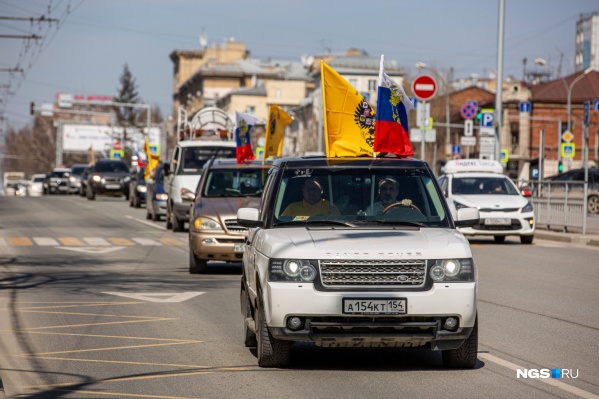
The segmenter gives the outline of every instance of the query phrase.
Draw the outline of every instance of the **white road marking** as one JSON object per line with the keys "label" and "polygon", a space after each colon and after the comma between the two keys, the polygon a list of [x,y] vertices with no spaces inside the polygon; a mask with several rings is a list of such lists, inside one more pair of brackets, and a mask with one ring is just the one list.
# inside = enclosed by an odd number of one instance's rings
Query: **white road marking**
{"label": "white road marking", "polygon": [[48,237],[32,237],[33,241],[39,246],[56,246],[60,245],[55,239]]}
{"label": "white road marking", "polygon": [[7,243],[5,239],[0,237],[0,246],[7,246]]}
{"label": "white road marking", "polygon": [[113,252],[119,250],[126,248],[121,246],[107,247],[72,247],[58,246],[54,248],[68,250],[77,252],[88,253],[101,254]]}
{"label": "white road marking", "polygon": [[[551,378],[544,379],[540,378],[535,380],[537,381],[548,384],[572,394],[586,399],[599,399],[599,396],[575,387],[564,383],[557,379]],[[524,369],[527,367],[520,366],[487,353],[478,353],[478,357],[494,363],[506,368],[516,371],[518,369]]]}
{"label": "white road marking", "polygon": [[83,237],[83,240],[88,244],[92,246],[109,246],[112,244],[103,238],[99,237]]}
{"label": "white road marking", "polygon": [[131,238],[133,241],[143,246],[159,246],[163,245],[162,243],[152,239],[146,238],[141,238],[137,237],[139,238]]}
{"label": "white road marking", "polygon": [[137,293],[115,292],[102,292],[105,294],[114,295],[140,300],[154,302],[159,302],[170,303],[181,302],[203,294],[206,292],[195,292],[173,293]]}
{"label": "white road marking", "polygon": [[148,221],[135,218],[129,215],[125,215],[125,217],[131,220],[138,221],[136,222],[142,223],[151,227],[162,230],[165,230],[165,226],[163,225],[159,225]]}

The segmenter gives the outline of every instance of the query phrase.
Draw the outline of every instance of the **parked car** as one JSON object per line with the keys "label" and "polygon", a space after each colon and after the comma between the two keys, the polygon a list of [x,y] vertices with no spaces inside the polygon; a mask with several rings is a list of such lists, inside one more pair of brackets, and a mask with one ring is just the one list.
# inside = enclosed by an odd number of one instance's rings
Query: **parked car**
{"label": "parked car", "polygon": [[157,222],[162,216],[166,216],[166,211],[168,196],[164,184],[164,171],[166,163],[161,163],[155,168],[150,177],[146,182],[146,218]]}
{"label": "parked car", "polygon": [[46,176],[44,183],[44,194],[68,194],[69,188],[69,177],[71,172],[71,168],[54,168],[52,172]]}
{"label": "parked car", "polygon": [[44,174],[33,174],[26,188],[27,196],[39,196],[43,195],[44,188],[43,185],[46,175]]}
{"label": "parked car", "polygon": [[130,207],[134,207],[138,208],[145,203],[146,195],[146,191],[145,168],[140,168],[131,174],[129,184],[129,203]]}
{"label": "parked car", "polygon": [[247,228],[238,225],[236,215],[239,207],[258,207],[260,203],[267,173],[272,163],[264,164],[260,161],[238,164],[235,159],[215,159],[207,162],[196,190],[195,195],[190,192],[183,195],[183,201],[193,201],[189,230],[189,251],[190,255],[189,272],[193,274],[207,272],[207,261],[216,261],[239,262],[242,257],[248,232]]}
{"label": "parked car", "polygon": [[129,195],[125,191],[127,183],[130,178],[130,171],[127,165],[124,161],[120,160],[101,159],[95,162],[90,171],[90,176],[86,188],[86,196],[88,200],[94,200],[96,195],[118,197]]}
{"label": "parked car", "polygon": [[90,174],[91,167],[89,165],[84,168],[84,169],[81,174],[80,179],[79,194],[82,198],[86,195],[86,191],[89,178]]}
{"label": "parked car", "polygon": [[[595,214],[599,214],[599,168],[588,168],[588,175],[587,207],[588,213]],[[545,181],[568,183],[573,182],[584,182],[584,168],[570,170],[564,173],[544,178]],[[578,185],[576,186],[569,187],[568,198],[574,199],[577,198],[583,198],[583,185]],[[565,185],[552,186],[551,196],[565,196],[564,189]]]}
{"label": "parked car", "polygon": [[71,170],[69,178],[69,194],[75,194],[79,193],[81,175],[83,171],[87,166],[87,164],[75,164],[71,166]]}

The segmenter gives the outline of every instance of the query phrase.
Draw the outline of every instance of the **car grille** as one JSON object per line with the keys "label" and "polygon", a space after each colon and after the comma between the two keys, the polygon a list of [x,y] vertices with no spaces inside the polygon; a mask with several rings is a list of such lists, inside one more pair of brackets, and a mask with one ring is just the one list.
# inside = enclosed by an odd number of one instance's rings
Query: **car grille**
{"label": "car grille", "polygon": [[248,231],[248,228],[238,225],[237,220],[238,219],[228,219],[223,222],[225,222],[225,226],[228,231],[236,233],[244,233]]}
{"label": "car grille", "polygon": [[395,287],[420,287],[424,285],[426,277],[426,260],[320,260],[320,273],[323,286],[327,288],[333,288],[357,286],[364,287],[378,287],[382,286]]}
{"label": "car grille", "polygon": [[521,208],[482,208],[478,210],[481,212],[516,212]]}
{"label": "car grille", "polygon": [[106,183],[119,183],[121,182],[121,178],[115,177],[105,177],[104,179]]}

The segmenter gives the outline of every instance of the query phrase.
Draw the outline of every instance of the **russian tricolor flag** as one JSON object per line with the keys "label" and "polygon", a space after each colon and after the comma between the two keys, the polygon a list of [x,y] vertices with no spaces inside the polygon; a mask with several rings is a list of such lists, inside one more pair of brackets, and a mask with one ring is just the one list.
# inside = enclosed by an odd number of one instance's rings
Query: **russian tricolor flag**
{"label": "russian tricolor flag", "polygon": [[261,120],[252,115],[238,112],[236,112],[236,120],[237,126],[235,130],[236,148],[236,155],[237,163],[254,160],[255,158],[251,145],[250,134],[253,126]]}
{"label": "russian tricolor flag", "polygon": [[408,113],[413,107],[412,103],[401,86],[391,79],[384,71],[384,56],[381,56],[378,93],[374,139],[374,152],[391,153],[403,157],[415,155],[409,138]]}

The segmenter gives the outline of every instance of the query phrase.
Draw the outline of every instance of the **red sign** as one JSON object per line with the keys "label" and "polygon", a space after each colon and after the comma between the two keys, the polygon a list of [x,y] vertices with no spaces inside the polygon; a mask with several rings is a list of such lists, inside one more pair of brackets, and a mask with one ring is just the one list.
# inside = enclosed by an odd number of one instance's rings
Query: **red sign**
{"label": "red sign", "polygon": [[426,75],[420,75],[412,82],[412,91],[417,98],[422,101],[426,101],[431,99],[435,96],[437,89],[437,84],[433,77]]}
{"label": "red sign", "polygon": [[122,145],[120,141],[116,141],[115,143],[114,141],[113,148],[115,150],[120,150],[122,149]]}

